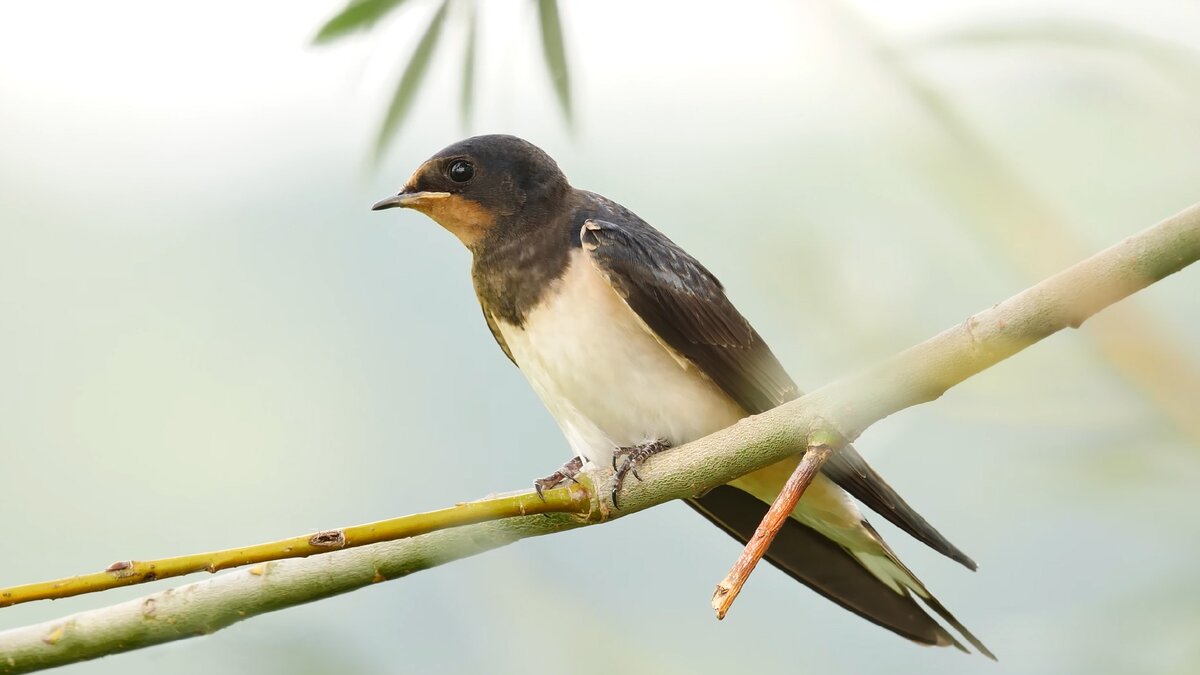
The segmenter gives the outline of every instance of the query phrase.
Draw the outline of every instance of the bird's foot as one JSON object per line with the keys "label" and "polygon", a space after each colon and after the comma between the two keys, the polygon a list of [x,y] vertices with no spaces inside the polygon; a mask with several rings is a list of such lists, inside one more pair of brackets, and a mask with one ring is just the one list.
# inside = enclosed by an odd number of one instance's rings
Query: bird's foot
{"label": "bird's foot", "polygon": [[613,469],[615,473],[611,496],[614,507],[617,506],[617,494],[627,475],[631,473],[638,481],[643,480],[636,470],[646,459],[671,447],[663,438],[652,441],[615,449],[613,455]]}
{"label": "bird's foot", "polygon": [[575,478],[581,470],[582,464],[581,458],[577,456],[568,461],[559,469],[553,473],[543,478],[538,479],[534,481],[534,486],[537,493],[544,501],[544,490],[554,488],[568,481],[577,482]]}

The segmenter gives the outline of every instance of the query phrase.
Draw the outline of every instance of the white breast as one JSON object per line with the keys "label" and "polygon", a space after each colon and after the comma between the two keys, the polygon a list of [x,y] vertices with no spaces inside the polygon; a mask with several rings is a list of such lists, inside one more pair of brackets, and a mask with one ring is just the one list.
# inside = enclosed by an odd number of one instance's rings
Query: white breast
{"label": "white breast", "polygon": [[609,463],[612,449],[661,438],[676,446],[730,425],[745,415],[741,408],[686,360],[658,340],[595,268],[581,249],[573,253],[567,270],[539,307],[528,314],[523,328],[496,321],[515,361],[562,429],[576,453],[594,463]]}
{"label": "white breast", "polygon": [[[560,426],[575,454],[596,465],[610,465],[613,449],[662,438],[674,446],[708,435],[741,419],[747,413],[693,365],[657,338],[607,282],[582,251],[574,251],[567,270],[540,306],[528,314],[523,328],[495,320],[516,363]],[[854,550],[874,547],[874,537],[861,526],[862,516],[847,494],[826,477],[817,476],[792,515]],[[769,504],[798,462],[792,458],[747,475],[731,483]]]}

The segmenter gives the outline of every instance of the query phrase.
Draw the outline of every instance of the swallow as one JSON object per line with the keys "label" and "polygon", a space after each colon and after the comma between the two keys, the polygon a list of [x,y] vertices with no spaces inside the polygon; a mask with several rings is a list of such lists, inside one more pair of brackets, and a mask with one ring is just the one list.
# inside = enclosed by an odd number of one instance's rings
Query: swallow
{"label": "swallow", "polygon": [[[520,369],[565,435],[574,457],[559,470],[535,483],[539,490],[564,482],[589,465],[615,465],[618,482],[654,454],[707,435],[800,396],[800,391],[756,330],[731,303],[718,279],[691,255],[625,207],[598,194],[572,187],[554,160],[535,145],[511,135],[487,135],[466,139],[441,150],[418,167],[398,193],[374,204],[373,211],[398,207],[421,211],[455,236],[472,252],[471,279],[487,325],[504,354]],[[967,648],[933,616],[937,615],[986,657],[996,657],[935,598],[901,561],[861,513],[855,499],[938,552],[974,570],[977,565],[937,531],[882,479],[850,445],[830,457],[765,555],[775,567],[843,607],[918,644]],[[745,544],[799,460],[789,459],[745,476],[686,502],[712,523]]]}

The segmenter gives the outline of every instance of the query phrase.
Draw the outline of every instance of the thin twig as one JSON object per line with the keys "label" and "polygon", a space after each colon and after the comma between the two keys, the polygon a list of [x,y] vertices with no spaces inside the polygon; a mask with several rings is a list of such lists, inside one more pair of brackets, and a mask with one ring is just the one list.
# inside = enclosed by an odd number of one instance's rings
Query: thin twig
{"label": "thin twig", "polygon": [[795,509],[801,497],[833,450],[827,443],[810,444],[797,466],[729,572],[718,585],[713,595],[711,604],[719,620],[723,619],[752,572],[765,553],[779,531]]}
{"label": "thin twig", "polygon": [[573,485],[544,491],[544,500],[532,491],[457,504],[453,507],[333,530],[329,530],[251,546],[145,561],[128,560],[115,562],[101,572],[0,589],[0,607],[38,600],[62,598],[204,571],[212,573],[230,568],[291,558],[300,558],[341,549],[357,547],[416,536],[443,529],[515,516],[551,513],[571,513],[586,515],[593,513],[592,502],[586,490]]}

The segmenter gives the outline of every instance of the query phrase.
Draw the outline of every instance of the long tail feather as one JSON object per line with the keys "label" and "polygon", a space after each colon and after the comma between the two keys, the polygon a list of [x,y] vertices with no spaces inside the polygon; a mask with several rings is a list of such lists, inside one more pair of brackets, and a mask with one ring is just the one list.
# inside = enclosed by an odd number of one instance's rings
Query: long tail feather
{"label": "long tail feather", "polygon": [[[990,652],[925,590],[910,572],[896,561],[904,576],[913,580],[917,587],[904,584],[897,589],[876,575],[854,555],[838,544],[797,521],[789,518],[766,554],[767,560],[790,576],[843,607],[901,636],[922,644],[940,646],[954,646],[967,652],[963,645],[931,616],[913,597],[910,590],[982,652],[991,656]],[[762,501],[743,491],[729,486],[721,486],[699,498],[688,501],[689,505],[744,544],[753,533],[768,508]]]}

